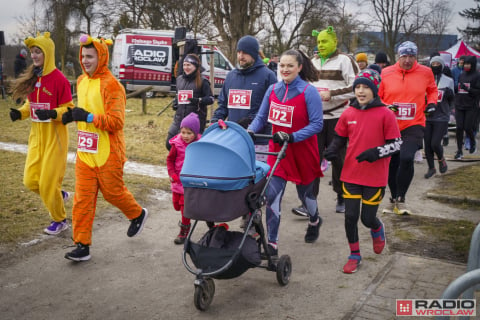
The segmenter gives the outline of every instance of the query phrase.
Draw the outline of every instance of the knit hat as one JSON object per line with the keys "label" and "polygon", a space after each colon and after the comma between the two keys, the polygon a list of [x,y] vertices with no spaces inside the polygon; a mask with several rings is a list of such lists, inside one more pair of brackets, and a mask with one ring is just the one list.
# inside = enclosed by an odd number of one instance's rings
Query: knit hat
{"label": "knit hat", "polygon": [[195,135],[198,135],[200,131],[200,123],[198,115],[194,112],[192,112],[189,114],[181,121],[180,128],[187,128],[193,131]]}
{"label": "knit hat", "polygon": [[375,59],[374,63],[388,63],[388,59],[386,54],[383,52],[378,52],[375,57]]}
{"label": "knit hat", "polygon": [[416,44],[410,41],[406,41],[402,43],[401,43],[398,48],[398,54],[401,58],[401,56],[410,55],[416,56],[418,52],[418,48],[417,48]]}
{"label": "knit hat", "polygon": [[363,61],[367,63],[368,63],[368,58],[366,53],[361,52],[356,55],[356,61],[358,62]]}
{"label": "knit hat", "polygon": [[248,35],[243,37],[238,41],[237,46],[237,52],[242,51],[248,54],[255,60],[258,58],[259,54],[259,44],[256,38],[252,36]]}
{"label": "knit hat", "polygon": [[441,64],[443,69],[444,65],[445,67],[445,62],[441,56],[433,56],[430,60],[430,66],[433,62],[437,62]]}
{"label": "knit hat", "polygon": [[353,83],[353,91],[355,91],[355,87],[359,84],[363,84],[368,86],[372,91],[375,97],[378,96],[378,89],[380,85],[381,79],[380,75],[375,70],[367,68],[359,72],[355,78],[354,82]]}
{"label": "knit hat", "polygon": [[22,48],[20,51],[20,56],[24,58],[26,58],[28,53],[26,49]]}
{"label": "knit hat", "polygon": [[188,54],[184,59],[183,61],[184,63],[186,62],[191,64],[198,68],[199,65],[198,60],[195,59],[192,55]]}
{"label": "knit hat", "polygon": [[379,65],[375,64],[371,64],[367,66],[368,69],[372,69],[378,72],[378,74],[381,74],[382,69],[381,68]]}

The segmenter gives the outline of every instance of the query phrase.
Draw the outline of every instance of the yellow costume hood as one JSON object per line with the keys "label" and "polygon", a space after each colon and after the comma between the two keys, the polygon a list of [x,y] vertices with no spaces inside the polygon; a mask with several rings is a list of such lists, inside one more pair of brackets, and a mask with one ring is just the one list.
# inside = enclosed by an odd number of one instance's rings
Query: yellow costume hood
{"label": "yellow costume hood", "polygon": [[37,33],[37,37],[33,38],[34,37],[29,37],[24,40],[25,45],[30,49],[33,47],[37,47],[41,49],[44,54],[44,62],[43,67],[42,76],[45,76],[50,73],[56,68],[55,61],[55,45],[53,41],[50,37],[50,32],[46,32],[42,35],[39,34],[41,33]]}

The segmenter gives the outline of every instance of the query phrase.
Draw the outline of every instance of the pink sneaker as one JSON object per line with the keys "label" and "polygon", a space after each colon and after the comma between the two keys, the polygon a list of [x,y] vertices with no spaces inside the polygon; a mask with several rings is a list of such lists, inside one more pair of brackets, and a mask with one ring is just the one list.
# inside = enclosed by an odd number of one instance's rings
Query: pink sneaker
{"label": "pink sneaker", "polygon": [[357,255],[351,255],[348,257],[348,261],[343,268],[343,272],[349,274],[355,273],[357,270],[361,262],[361,256]]}

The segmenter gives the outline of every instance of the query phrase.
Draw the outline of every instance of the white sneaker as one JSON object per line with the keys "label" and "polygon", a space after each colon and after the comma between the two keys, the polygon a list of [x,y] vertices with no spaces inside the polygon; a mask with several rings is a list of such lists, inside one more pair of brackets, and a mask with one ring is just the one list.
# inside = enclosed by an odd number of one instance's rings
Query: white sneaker
{"label": "white sneaker", "polygon": [[422,163],[423,161],[423,157],[422,152],[421,150],[417,150],[415,154],[415,158],[414,159],[415,163]]}

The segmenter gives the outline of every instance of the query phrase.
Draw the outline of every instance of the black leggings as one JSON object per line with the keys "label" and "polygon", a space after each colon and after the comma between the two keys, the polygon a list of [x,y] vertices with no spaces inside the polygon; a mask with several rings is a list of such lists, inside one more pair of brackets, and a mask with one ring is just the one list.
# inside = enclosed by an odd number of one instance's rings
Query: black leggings
{"label": "black leggings", "polygon": [[477,114],[478,111],[475,107],[470,109],[464,110],[455,109],[456,128],[456,132],[457,150],[461,151],[462,149],[464,135],[463,133],[464,131],[469,138],[474,148],[475,144],[474,129],[476,128]]}
{"label": "black leggings", "polygon": [[[344,194],[345,204],[345,228],[347,239],[349,243],[354,243],[359,241],[358,232],[358,221],[360,217],[364,226],[371,229],[378,229],[381,225],[381,221],[377,218],[376,214],[380,203],[383,198],[385,191],[385,187],[371,187],[347,183],[343,183],[342,186]],[[360,204],[362,205],[360,210]]]}
{"label": "black leggings", "polygon": [[436,154],[439,161],[443,158],[444,153],[442,143],[443,136],[447,133],[448,127],[448,122],[436,121],[426,121],[424,140],[425,155],[429,169],[435,168],[434,163],[434,154]]}
{"label": "black leggings", "polygon": [[400,152],[392,156],[389,167],[388,184],[392,195],[392,199],[396,199],[399,197],[404,198],[414,175],[414,158],[416,151],[420,149],[420,147],[417,142],[407,140],[402,143]]}

